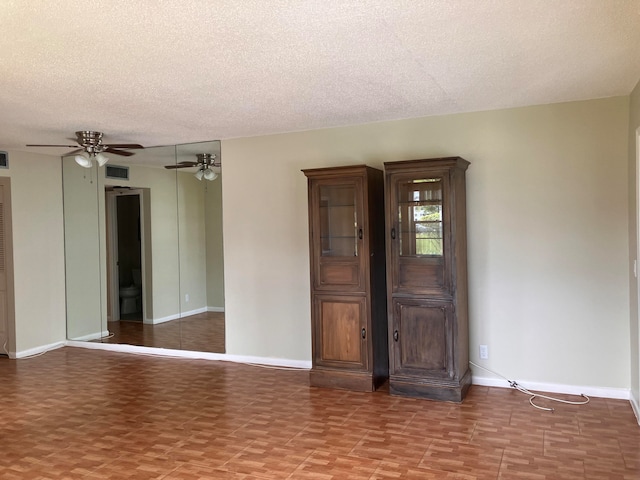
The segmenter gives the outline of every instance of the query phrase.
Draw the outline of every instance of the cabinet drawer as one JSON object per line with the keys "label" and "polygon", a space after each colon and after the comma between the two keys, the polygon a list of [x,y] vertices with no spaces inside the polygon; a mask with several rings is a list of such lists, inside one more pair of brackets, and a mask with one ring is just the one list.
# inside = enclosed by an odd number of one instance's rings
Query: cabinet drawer
{"label": "cabinet drawer", "polygon": [[360,262],[358,259],[350,261],[329,259],[320,258],[318,262],[317,274],[314,287],[316,290],[341,291],[364,291],[365,285]]}

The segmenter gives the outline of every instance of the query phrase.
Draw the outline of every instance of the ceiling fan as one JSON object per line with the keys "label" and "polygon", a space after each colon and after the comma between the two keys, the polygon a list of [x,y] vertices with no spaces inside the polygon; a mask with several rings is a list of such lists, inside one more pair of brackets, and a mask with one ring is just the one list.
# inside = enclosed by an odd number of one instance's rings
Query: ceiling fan
{"label": "ceiling fan", "polygon": [[81,167],[90,168],[92,165],[92,160],[95,160],[99,166],[103,166],[109,159],[103,154],[106,153],[123,156],[130,156],[135,154],[122,149],[140,149],[145,148],[141,145],[137,144],[103,144],[103,133],[95,131],[75,131],[77,145],[25,145],[28,147],[64,147],[68,148],[81,147],[66,154],[67,155],[75,155],[75,160]]}
{"label": "ceiling fan", "polygon": [[197,161],[195,162],[183,161],[173,165],[168,165],[164,167],[167,169],[177,169],[194,167],[198,167],[198,171],[194,174],[199,181],[203,178],[211,181],[216,179],[219,175],[212,168],[221,168],[221,161],[217,160],[217,156],[215,154],[207,153],[201,153],[196,155]]}

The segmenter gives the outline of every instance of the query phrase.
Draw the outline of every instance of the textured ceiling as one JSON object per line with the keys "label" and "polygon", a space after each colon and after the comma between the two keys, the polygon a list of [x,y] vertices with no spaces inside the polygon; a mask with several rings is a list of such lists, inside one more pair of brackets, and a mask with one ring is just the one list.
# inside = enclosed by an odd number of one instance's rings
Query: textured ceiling
{"label": "textured ceiling", "polygon": [[[356,1],[310,0],[143,0],[116,2],[105,0],[61,1],[1,0],[0,13],[0,149],[22,149],[26,143],[66,143],[76,129],[105,131],[105,142],[136,143],[150,146],[249,136],[423,116],[624,95],[629,94],[640,78],[640,2],[636,0],[431,0],[360,0]],[[64,153],[65,149],[42,149],[42,153]]]}

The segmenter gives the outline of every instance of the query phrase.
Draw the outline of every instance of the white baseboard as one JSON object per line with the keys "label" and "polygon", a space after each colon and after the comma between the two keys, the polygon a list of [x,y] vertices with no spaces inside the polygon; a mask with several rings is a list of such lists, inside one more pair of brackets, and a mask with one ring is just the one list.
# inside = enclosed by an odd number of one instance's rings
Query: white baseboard
{"label": "white baseboard", "polygon": [[200,308],[168,316],[152,319],[144,319],[143,323],[148,324],[158,324],[166,322],[199,314],[204,313],[208,311],[218,311],[223,312],[225,308],[221,307],[202,307]]}
{"label": "white baseboard", "polygon": [[[567,385],[547,383],[523,381],[517,380],[518,384],[527,389],[536,392],[561,393],[561,394],[578,395],[582,394],[593,397],[630,400],[630,390],[622,388],[614,388],[583,386]],[[506,380],[488,377],[481,377],[472,375],[472,384],[476,385],[508,388],[512,388]]]}
{"label": "white baseboard", "polygon": [[189,311],[181,312],[180,317],[182,318],[207,312],[207,306]]}
{"label": "white baseboard", "polygon": [[238,363],[291,368],[307,369],[311,369],[311,361],[306,361],[265,357],[244,356],[215,353],[180,350],[119,344],[80,342],[70,340],[66,342],[67,346],[91,349],[96,349],[126,353],[176,357],[180,358],[201,359],[233,362]]}
{"label": "white baseboard", "polygon": [[9,352],[9,357],[13,359],[18,359],[25,358],[41,354],[46,352],[52,350],[65,346],[67,342],[63,341],[61,342],[56,342],[51,344],[45,345],[40,346],[25,350],[14,352]]}
{"label": "white baseboard", "polygon": [[110,332],[106,329],[105,331],[93,333],[79,337],[73,338],[73,340],[78,341],[89,341],[96,340],[109,336]]}
{"label": "white baseboard", "polygon": [[293,368],[304,369],[311,369],[312,365],[312,361],[297,360],[276,358],[235,355],[231,355],[225,354],[226,360],[237,363],[262,365],[271,366],[276,366]]}
{"label": "white baseboard", "polygon": [[180,314],[174,314],[176,315],[171,315],[169,316],[150,319],[144,319],[143,322],[145,324],[158,324],[178,319],[180,318]]}

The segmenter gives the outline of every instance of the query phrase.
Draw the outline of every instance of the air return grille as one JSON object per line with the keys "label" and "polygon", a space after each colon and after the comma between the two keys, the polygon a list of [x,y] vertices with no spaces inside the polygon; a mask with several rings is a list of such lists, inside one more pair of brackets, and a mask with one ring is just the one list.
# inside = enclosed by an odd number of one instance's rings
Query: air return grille
{"label": "air return grille", "polygon": [[106,178],[120,179],[129,180],[129,167],[118,166],[114,165],[107,165],[106,167],[105,174]]}

